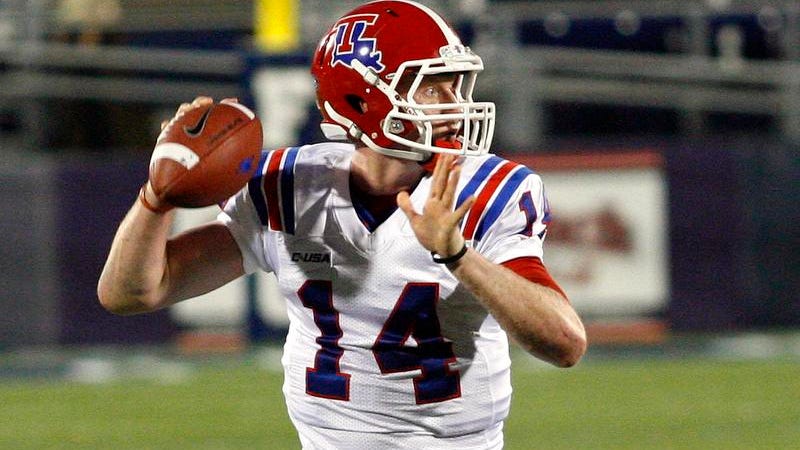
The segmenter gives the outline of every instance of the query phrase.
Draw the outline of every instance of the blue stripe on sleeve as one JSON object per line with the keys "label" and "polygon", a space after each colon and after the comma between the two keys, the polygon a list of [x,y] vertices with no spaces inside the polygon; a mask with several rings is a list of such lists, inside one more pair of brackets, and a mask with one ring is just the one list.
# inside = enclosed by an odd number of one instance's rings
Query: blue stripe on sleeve
{"label": "blue stripe on sleeve", "polygon": [[475,240],[480,241],[483,237],[485,233],[497,220],[505,207],[515,192],[526,178],[534,172],[524,166],[520,166],[506,181],[479,224],[476,230]]}
{"label": "blue stripe on sleeve", "polygon": [[266,204],[262,188],[262,185],[264,173],[263,172],[270,153],[269,151],[262,151],[261,157],[256,174],[248,183],[248,190],[262,225],[267,227],[268,223],[268,216]]}
{"label": "blue stripe on sleeve", "polygon": [[284,161],[284,165],[280,175],[281,199],[284,230],[289,234],[294,234],[295,228],[294,195],[294,167],[299,149],[296,146],[288,150]]}
{"label": "blue stripe on sleeve", "polygon": [[474,194],[480,186],[489,176],[493,171],[503,161],[500,157],[493,156],[486,160],[476,172],[471,179],[460,193],[457,200],[455,208],[457,209],[468,197]]}

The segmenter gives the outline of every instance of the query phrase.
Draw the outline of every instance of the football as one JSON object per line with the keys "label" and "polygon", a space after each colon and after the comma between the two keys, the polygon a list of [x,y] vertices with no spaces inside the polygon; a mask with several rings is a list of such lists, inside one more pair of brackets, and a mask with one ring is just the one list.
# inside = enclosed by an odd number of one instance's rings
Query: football
{"label": "football", "polygon": [[151,188],[161,201],[177,207],[196,208],[219,204],[240,190],[249,180],[257,168],[261,154],[263,138],[261,122],[251,110],[241,104],[224,101],[193,109],[176,115],[164,128],[158,138],[150,161],[149,178]]}

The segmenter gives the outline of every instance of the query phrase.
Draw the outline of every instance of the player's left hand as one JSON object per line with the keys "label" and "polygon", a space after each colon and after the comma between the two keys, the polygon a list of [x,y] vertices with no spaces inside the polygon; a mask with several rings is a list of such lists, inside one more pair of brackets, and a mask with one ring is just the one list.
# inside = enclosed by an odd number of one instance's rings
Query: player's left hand
{"label": "player's left hand", "polygon": [[397,197],[398,205],[408,218],[415,234],[422,246],[441,257],[448,257],[454,255],[460,251],[464,244],[464,239],[460,233],[458,224],[474,203],[474,197],[469,198],[454,211],[453,208],[458,180],[460,175],[461,167],[456,161],[457,156],[449,154],[439,154],[432,176],[430,193],[421,214],[415,211],[408,192],[400,192]]}

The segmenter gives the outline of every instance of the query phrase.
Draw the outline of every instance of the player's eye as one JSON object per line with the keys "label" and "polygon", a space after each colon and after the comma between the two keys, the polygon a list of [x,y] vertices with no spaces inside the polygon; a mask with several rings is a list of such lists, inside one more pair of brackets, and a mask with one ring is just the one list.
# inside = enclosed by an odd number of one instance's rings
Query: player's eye
{"label": "player's eye", "polygon": [[433,86],[429,86],[425,88],[424,87],[423,94],[425,96],[431,98],[437,97],[438,95],[438,89],[437,89]]}

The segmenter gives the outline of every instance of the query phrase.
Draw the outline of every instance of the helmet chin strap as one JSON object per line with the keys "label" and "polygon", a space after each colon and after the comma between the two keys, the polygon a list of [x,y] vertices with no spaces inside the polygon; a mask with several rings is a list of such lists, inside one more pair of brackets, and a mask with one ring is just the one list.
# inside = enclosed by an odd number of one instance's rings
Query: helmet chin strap
{"label": "helmet chin strap", "polygon": [[323,105],[328,116],[340,125],[322,124],[321,127],[323,132],[328,139],[337,140],[346,140],[348,135],[362,142],[368,147],[377,152],[385,155],[415,161],[424,161],[430,158],[432,152],[422,151],[416,151],[387,148],[378,145],[373,141],[371,137],[361,131],[352,121],[341,115],[327,101]]}
{"label": "helmet chin strap", "polygon": [[431,156],[431,152],[423,151],[415,151],[394,149],[382,147],[375,144],[366,134],[362,134],[361,141],[363,142],[370,148],[379,153],[394,157],[420,162],[428,160]]}

